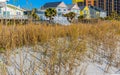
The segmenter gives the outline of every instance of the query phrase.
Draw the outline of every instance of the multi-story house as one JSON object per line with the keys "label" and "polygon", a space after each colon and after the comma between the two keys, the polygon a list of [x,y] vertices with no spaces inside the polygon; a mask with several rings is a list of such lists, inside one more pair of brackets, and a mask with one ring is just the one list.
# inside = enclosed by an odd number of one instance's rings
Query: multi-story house
{"label": "multi-story house", "polygon": [[58,14],[54,17],[54,21],[57,23],[63,23],[61,24],[65,23],[63,24],[68,24],[68,22],[67,18],[62,15],[68,13],[68,8],[66,4],[64,2],[60,1],[61,2],[50,2],[45,4],[39,9],[38,9],[37,13],[41,20],[49,20],[49,19],[45,17],[45,13],[46,9],[51,8],[52,8],[56,9],[57,13]]}
{"label": "multi-story house", "polygon": [[66,4],[63,2],[50,2],[45,4],[40,8],[42,9],[38,10],[38,13],[42,15],[40,16],[43,16],[46,9],[51,8],[52,8],[56,9],[57,13],[57,16],[60,17],[64,14],[68,13],[68,9]]}
{"label": "multi-story house", "polygon": [[100,8],[92,6],[81,6],[80,9],[80,15],[83,15],[84,18],[89,19],[93,18],[97,18],[102,17],[100,18],[105,18],[107,15],[106,11],[105,11]]}
{"label": "multi-story house", "polygon": [[89,6],[91,17],[92,18],[99,18],[99,17],[101,18],[105,18],[107,16],[107,12],[104,10],[98,7],[94,6]]}
{"label": "multi-story house", "polygon": [[70,12],[74,12],[76,15],[75,19],[76,18],[77,20],[78,16],[82,15],[86,18],[90,18],[88,19],[93,18],[103,17],[102,18],[106,17],[106,11],[103,10],[99,8],[88,5],[89,6],[80,6],[80,7],[76,4],[78,3],[67,5],[63,2],[50,2],[45,4],[39,9],[38,9],[37,13],[41,20],[49,20],[49,18],[46,18],[45,13],[46,9],[51,8],[52,8],[56,9],[57,13],[58,14],[54,17],[54,21],[59,22],[63,23],[62,22],[66,23],[67,22],[67,18],[62,15]]}
{"label": "multi-story house", "polygon": [[24,12],[25,10],[21,8],[20,7],[19,5],[18,7],[10,4],[6,4],[8,3],[4,1],[0,1],[0,19],[27,19],[27,16],[24,15]]}

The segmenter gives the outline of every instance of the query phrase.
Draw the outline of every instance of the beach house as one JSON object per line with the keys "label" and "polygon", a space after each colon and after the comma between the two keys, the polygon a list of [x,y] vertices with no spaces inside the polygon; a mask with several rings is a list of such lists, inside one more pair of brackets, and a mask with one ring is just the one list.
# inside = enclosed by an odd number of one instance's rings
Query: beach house
{"label": "beach house", "polygon": [[100,8],[93,6],[81,6],[80,9],[80,15],[84,16],[84,18],[89,19],[96,18],[94,19],[101,18],[105,18],[107,16],[107,12],[103,10]]}
{"label": "beach house", "polygon": [[45,17],[45,13],[46,9],[51,8],[52,8],[56,9],[57,13],[57,15],[55,16],[53,21],[56,23],[65,24],[69,24],[69,23],[66,17],[65,17],[62,15],[68,13],[68,8],[66,4],[64,2],[60,1],[61,2],[52,2],[46,3],[39,9],[38,9],[37,13],[41,20],[49,20],[49,19]]}
{"label": "beach house", "polygon": [[0,1],[0,19],[27,19],[27,16],[24,15],[24,11],[26,11],[19,6],[15,6],[11,4],[7,4],[6,0],[2,0],[4,1]]}
{"label": "beach house", "polygon": [[45,4],[39,9],[38,10],[38,15],[39,15],[41,19],[46,19],[44,15],[45,10],[49,8],[53,8],[56,9],[57,13],[56,17],[57,16],[58,17],[62,17],[64,15],[62,14],[68,13],[68,9],[66,4],[64,2],[60,1],[61,2],[50,2]]}

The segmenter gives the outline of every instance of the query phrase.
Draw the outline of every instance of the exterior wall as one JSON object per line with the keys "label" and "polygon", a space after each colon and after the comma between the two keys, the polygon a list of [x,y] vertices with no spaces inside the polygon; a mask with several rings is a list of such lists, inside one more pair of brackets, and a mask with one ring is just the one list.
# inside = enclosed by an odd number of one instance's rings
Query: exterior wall
{"label": "exterior wall", "polygon": [[57,14],[58,18],[59,17],[63,15],[64,14],[68,13],[68,9],[65,3],[63,1],[60,5],[59,4],[57,8],[56,6]]}
{"label": "exterior wall", "polygon": [[80,10],[76,9],[67,10],[70,12],[74,12],[76,14],[75,19],[78,19],[78,16],[80,16]]}
{"label": "exterior wall", "polygon": [[100,17],[103,18],[107,17],[107,13],[105,12],[100,12]]}
{"label": "exterior wall", "polygon": [[73,12],[77,14],[75,15],[80,15],[79,11],[80,13],[80,10],[76,9],[71,9],[70,12]]}
{"label": "exterior wall", "polygon": [[90,17],[90,11],[87,5],[83,10],[80,10],[80,15],[83,15],[84,17],[89,19]]}
{"label": "exterior wall", "polygon": [[86,6],[81,12],[80,10],[80,15],[82,15],[86,18],[88,19],[93,18],[100,18],[98,17],[105,18],[107,15],[108,14],[104,11],[98,11],[92,8],[90,8]]}
{"label": "exterior wall", "polygon": [[57,15],[58,17],[63,15],[64,14],[68,13],[68,9],[64,7],[58,7],[56,8],[57,12]]}
{"label": "exterior wall", "polygon": [[76,18],[78,18],[79,15],[80,17],[80,10],[77,4],[75,4],[72,8],[67,11],[72,12],[74,12],[76,14]]}
{"label": "exterior wall", "polygon": [[[57,12],[57,16],[56,14],[57,17],[62,17],[64,13],[65,14],[68,13],[68,9],[66,8],[60,7],[56,7],[58,8],[55,8]],[[41,20],[49,20],[49,19],[45,17],[45,11],[46,9],[42,10],[41,10],[37,12],[37,13]]]}
{"label": "exterior wall", "polygon": [[98,18],[99,16],[99,12],[98,12],[95,10],[91,8],[90,9],[90,17],[93,18]]}
{"label": "exterior wall", "polygon": [[15,18],[20,19],[18,18],[22,19],[20,18],[25,18],[26,20],[27,16],[24,16],[24,11],[23,10],[19,8],[20,9],[16,8],[17,9],[13,8],[12,8],[7,5],[7,7],[4,7],[0,8],[0,17],[2,18],[6,18],[10,19]]}
{"label": "exterior wall", "polygon": [[0,9],[3,11],[2,14],[7,11],[6,10],[8,11],[6,12],[10,12],[10,15],[24,15],[23,11],[19,10],[15,9],[17,10],[7,7],[7,8],[4,7]]}
{"label": "exterior wall", "polygon": [[37,11],[37,14],[40,18],[40,20],[48,20],[45,16],[45,11],[39,10],[41,11]]}
{"label": "exterior wall", "polygon": [[[64,14],[68,13],[68,9],[66,5],[65,5],[63,1],[62,3],[58,5],[55,9],[56,9],[57,13],[56,17],[63,17],[63,13]],[[45,10],[48,8],[44,9],[40,9],[37,13],[41,20],[49,20],[49,19],[45,17]],[[51,8],[50,6],[49,8]]]}

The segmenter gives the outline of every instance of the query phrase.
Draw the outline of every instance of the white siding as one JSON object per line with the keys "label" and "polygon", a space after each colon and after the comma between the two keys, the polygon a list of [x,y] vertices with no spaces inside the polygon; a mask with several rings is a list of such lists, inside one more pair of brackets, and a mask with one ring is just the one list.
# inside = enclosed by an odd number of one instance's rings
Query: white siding
{"label": "white siding", "polygon": [[[8,4],[7,7],[2,7],[1,9],[0,18],[13,19],[13,18],[18,19],[27,19],[27,16],[24,15],[24,10],[18,7]],[[7,15],[6,13],[7,11]]]}
{"label": "white siding", "polygon": [[17,15],[17,12],[20,12],[22,16],[23,15],[24,15],[23,11],[15,9],[13,9],[9,7],[5,8],[6,7],[1,8],[2,12],[3,15],[3,12],[7,10],[8,11],[10,12],[10,15]]}

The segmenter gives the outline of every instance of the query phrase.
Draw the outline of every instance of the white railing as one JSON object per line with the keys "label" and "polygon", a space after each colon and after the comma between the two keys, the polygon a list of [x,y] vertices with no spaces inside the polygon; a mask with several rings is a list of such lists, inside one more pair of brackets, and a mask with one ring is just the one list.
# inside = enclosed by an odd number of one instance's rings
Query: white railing
{"label": "white railing", "polygon": [[54,22],[62,25],[70,25],[70,23],[67,19],[66,17],[61,17],[63,16],[59,17],[57,16],[55,17],[54,18]]}
{"label": "white railing", "polygon": [[7,16],[3,15],[5,16],[1,15],[0,14],[0,19],[28,19],[28,16],[24,15],[11,15]]}

